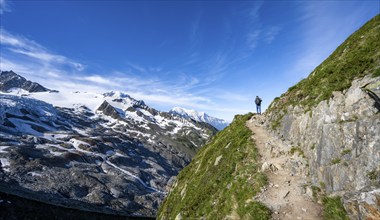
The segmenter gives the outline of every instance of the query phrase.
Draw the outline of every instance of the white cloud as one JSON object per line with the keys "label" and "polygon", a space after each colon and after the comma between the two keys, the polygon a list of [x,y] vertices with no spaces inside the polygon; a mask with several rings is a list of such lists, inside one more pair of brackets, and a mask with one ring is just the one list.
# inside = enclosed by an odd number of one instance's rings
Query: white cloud
{"label": "white cloud", "polygon": [[139,71],[141,73],[146,73],[146,69],[143,67],[139,65],[129,62],[128,61],[128,66],[129,66],[133,69]]}
{"label": "white cloud", "polygon": [[16,72],[23,73],[32,71],[34,69],[30,64],[29,66],[23,65],[22,64],[15,61],[11,61],[5,58],[0,54],[0,70],[4,71],[11,70],[15,71]]}
{"label": "white cloud", "polygon": [[32,58],[35,58],[42,61],[49,62],[64,62],[65,58],[61,56],[51,54],[41,51],[29,51],[21,49],[14,49],[12,48],[8,50],[10,50],[15,53],[23,54]]}
{"label": "white cloud", "polygon": [[277,26],[273,26],[268,28],[267,28],[266,32],[264,34],[263,39],[265,43],[270,44],[272,43],[275,38],[279,33],[281,29],[281,28]]}
{"label": "white cloud", "polygon": [[58,78],[60,77],[60,74],[58,72],[48,71],[46,74],[51,77]]}
{"label": "white cloud", "polygon": [[109,86],[119,86],[121,85],[107,78],[97,75],[91,75],[93,76],[82,77],[77,79],[81,79],[98,84],[101,84]]}
{"label": "white cloud", "polygon": [[3,14],[5,13],[3,12],[9,12],[11,11],[8,0],[0,0],[0,15]]}
{"label": "white cloud", "polygon": [[250,49],[252,49],[256,48],[260,39],[261,30],[256,30],[248,34],[247,40],[248,46],[249,44]]}
{"label": "white cloud", "polygon": [[262,43],[269,44],[271,44],[275,39],[275,38],[279,33],[281,29],[279,26],[264,26],[262,22],[261,20],[260,22],[260,11],[263,5],[263,1],[259,1],[254,4],[248,12],[248,17],[249,21],[247,22],[249,25],[250,30],[248,32],[246,36],[246,42],[249,48],[252,50],[254,49]]}
{"label": "white cloud", "polygon": [[255,1],[253,6],[252,7],[248,9],[248,14],[251,20],[251,24],[252,23],[258,22],[256,21],[259,20],[260,13],[260,9],[262,8],[264,2],[262,1]]}
{"label": "white cloud", "polygon": [[[159,78],[160,74],[165,76],[167,72],[173,74],[172,70],[167,70],[161,67],[147,67],[132,63],[127,63],[126,67],[127,71],[107,71],[108,75],[100,74],[94,74],[83,68],[84,65],[68,57],[55,53],[50,52],[49,50],[36,42],[21,36],[17,36],[2,29],[0,36],[2,51],[0,55],[1,60],[0,67],[1,70],[12,70],[31,80],[39,83],[48,88],[63,91],[81,91],[96,92],[100,93],[112,90],[118,90],[126,93],[137,99],[142,99],[149,105],[160,110],[170,109],[175,106],[181,106],[221,115],[226,119],[230,119],[232,113],[242,113],[246,110],[235,108],[227,108],[211,101],[215,91],[210,90],[208,86],[224,74],[231,62],[231,51],[227,50],[222,51],[216,54],[212,60],[203,63],[208,76],[202,79],[183,71],[174,70],[178,75],[174,78]],[[219,96],[219,99],[226,100],[230,97],[235,97],[232,93],[227,97]]]}
{"label": "white cloud", "polygon": [[[6,29],[0,28],[0,41],[2,46],[15,54],[20,54],[24,56],[33,60],[34,62],[44,66],[49,65],[53,66],[57,65],[64,65],[72,68],[77,71],[82,71],[85,66],[78,62],[76,62],[64,56],[55,54],[50,52],[45,48],[37,43],[21,36],[17,36],[10,33],[5,30]],[[5,51],[3,51],[2,58],[4,55]]]}

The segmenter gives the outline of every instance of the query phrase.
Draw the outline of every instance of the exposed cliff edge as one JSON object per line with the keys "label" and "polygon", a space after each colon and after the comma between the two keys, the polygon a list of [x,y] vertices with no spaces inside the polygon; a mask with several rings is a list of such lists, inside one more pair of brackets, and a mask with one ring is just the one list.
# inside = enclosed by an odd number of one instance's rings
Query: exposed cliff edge
{"label": "exposed cliff edge", "polygon": [[351,36],[325,61],[308,77],[282,95],[272,103],[266,114],[266,126],[285,141],[302,151],[309,161],[310,169],[311,184],[324,190],[328,196],[340,196],[346,210],[352,219],[380,219],[380,125],[379,102],[380,80],[379,74],[380,68],[380,16],[376,16],[359,30]]}
{"label": "exposed cliff edge", "polygon": [[[309,161],[312,185],[325,189],[327,195],[341,195],[346,209],[354,220],[361,215],[364,219],[371,216],[367,206],[378,204],[380,196],[379,172],[380,150],[380,115],[374,106],[375,101],[360,88],[370,82],[380,82],[380,78],[365,77],[354,81],[352,86],[344,92],[334,92],[334,97],[319,104],[311,110],[306,113],[301,106],[289,106],[279,122],[274,113],[269,113],[267,122],[268,128],[274,123],[278,123],[275,133],[284,140],[295,147],[300,149]],[[380,208],[378,205],[375,209],[379,212]]]}
{"label": "exposed cliff edge", "polygon": [[[266,112],[259,127],[263,127],[272,134],[266,135],[284,144],[278,158],[297,152],[295,157],[290,156],[290,161],[284,159],[280,165],[285,173],[289,171],[304,178],[304,193],[314,200],[325,204],[323,219],[347,219],[346,211],[350,219],[380,219],[380,115],[379,111],[380,77],[380,15],[378,15],[353,34],[332,54],[306,78],[291,88],[280,97],[275,99]],[[261,198],[271,193],[264,193],[268,179],[263,173],[272,168],[276,171],[276,164],[265,164],[263,160],[274,157],[265,157],[261,148],[260,153],[262,157],[258,156],[255,147],[272,147],[263,142],[258,141],[260,134],[250,125],[254,133],[252,146],[249,132],[242,122],[248,120],[252,115],[236,116],[232,124],[215,136],[212,142],[201,149],[187,167],[180,172],[174,185],[161,207],[158,215],[158,219],[186,219],[190,218],[205,219],[211,218],[216,219],[269,219],[271,210],[274,219],[282,209],[271,204],[269,199]],[[304,210],[303,217],[307,219],[323,218],[319,213],[315,213],[315,218],[309,218],[308,212]],[[284,199],[289,195],[290,191],[281,197]],[[283,219],[291,219],[285,215]]]}

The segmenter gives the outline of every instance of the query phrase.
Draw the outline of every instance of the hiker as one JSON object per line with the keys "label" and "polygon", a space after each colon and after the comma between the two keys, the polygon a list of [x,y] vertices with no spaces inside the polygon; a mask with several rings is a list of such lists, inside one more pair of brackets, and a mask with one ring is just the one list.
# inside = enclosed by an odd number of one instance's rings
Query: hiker
{"label": "hiker", "polygon": [[255,102],[256,104],[257,114],[261,114],[261,105],[262,99],[258,96],[256,96]]}

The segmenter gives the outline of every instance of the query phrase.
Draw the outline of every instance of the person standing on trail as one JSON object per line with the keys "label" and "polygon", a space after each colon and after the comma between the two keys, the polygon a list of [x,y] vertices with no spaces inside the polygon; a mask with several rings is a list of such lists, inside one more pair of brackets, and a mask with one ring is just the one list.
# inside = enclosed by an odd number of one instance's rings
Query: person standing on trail
{"label": "person standing on trail", "polygon": [[258,96],[257,95],[255,100],[256,106],[257,114],[261,114],[261,105],[262,99]]}

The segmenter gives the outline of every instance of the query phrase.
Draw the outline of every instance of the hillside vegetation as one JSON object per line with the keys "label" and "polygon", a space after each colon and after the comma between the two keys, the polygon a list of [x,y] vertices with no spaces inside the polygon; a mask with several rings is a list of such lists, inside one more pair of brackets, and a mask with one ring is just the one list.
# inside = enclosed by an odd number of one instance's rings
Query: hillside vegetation
{"label": "hillside vegetation", "polygon": [[[368,169],[373,170],[377,167],[375,156],[375,147],[368,147],[366,143],[378,143],[376,117],[364,117],[360,122],[361,129],[354,127],[360,124],[348,123],[357,119],[353,118],[344,123],[337,122],[328,126],[324,126],[321,114],[314,114],[312,110],[322,101],[327,100],[332,96],[334,91],[348,91],[354,80],[365,76],[380,77],[380,16],[379,14],[354,33],[305,79],[302,80],[281,96],[273,101],[265,115],[266,119],[265,126],[270,125],[277,130],[280,138],[300,145],[292,151],[301,152],[309,161],[308,166],[310,170],[309,175],[318,175],[326,178],[319,179],[319,184],[331,192],[341,190],[352,191],[350,183],[355,182],[344,177],[351,175],[358,179],[358,185],[368,180],[366,173]],[[259,156],[251,132],[246,126],[246,121],[251,118],[252,114],[235,116],[234,122],[215,136],[212,142],[201,148],[190,164],[180,172],[171,191],[160,208],[158,219],[270,219],[271,211],[261,203],[252,199],[268,181],[263,173],[258,172]],[[347,217],[340,197],[325,197],[323,202],[325,210],[324,219],[346,219]],[[368,106],[367,99],[362,98],[354,110],[334,106],[335,114],[339,115],[349,111],[354,115],[364,111]],[[295,117],[288,117],[295,114],[289,106],[303,106],[295,111],[305,111]],[[343,163],[339,162],[344,159],[351,163],[355,169],[350,169]],[[347,153],[347,149],[358,152],[362,153],[352,157]],[[359,204],[360,208],[367,207],[367,203]],[[351,141],[353,136],[359,142]],[[339,144],[335,144],[337,139],[341,138]],[[367,161],[365,166],[360,162]],[[356,200],[348,200],[356,204]],[[368,116],[374,113],[368,111]],[[306,120],[308,126],[303,126]],[[338,175],[344,172],[348,175]],[[344,145],[346,150],[340,149]],[[358,216],[357,212],[351,215]],[[343,157],[340,152],[345,152]],[[344,100],[343,94],[340,100]],[[337,105],[343,101],[334,103]]]}
{"label": "hillside vegetation", "polygon": [[202,217],[205,219],[221,219],[229,216],[241,219],[269,219],[270,215],[270,210],[260,203],[252,199],[262,186],[266,184],[266,177],[261,173],[257,172],[258,161],[258,153],[251,139],[252,133],[245,125],[247,120],[251,118],[252,114],[245,115],[237,115],[232,123],[222,131],[217,134],[209,144],[203,147],[189,165],[181,171],[173,188],[160,208],[159,212],[158,219],[173,219],[182,217],[184,219],[198,219]]}
{"label": "hillside vegetation", "polygon": [[300,105],[305,107],[307,111],[322,101],[329,99],[332,95],[333,91],[342,91],[350,87],[353,80],[367,75],[380,76],[380,15],[377,15],[349,37],[321,64],[306,78],[302,80],[297,84],[289,88],[287,92],[280,97],[275,99],[268,109],[269,112],[274,111],[276,112],[285,111],[287,106],[292,105]]}

